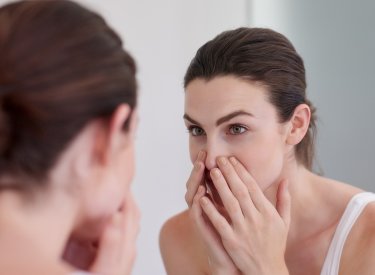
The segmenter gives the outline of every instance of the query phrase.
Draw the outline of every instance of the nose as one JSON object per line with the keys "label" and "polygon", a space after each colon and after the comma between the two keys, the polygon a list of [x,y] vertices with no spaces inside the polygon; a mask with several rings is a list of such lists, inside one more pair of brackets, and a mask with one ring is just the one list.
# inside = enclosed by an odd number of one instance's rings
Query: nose
{"label": "nose", "polygon": [[205,162],[206,169],[210,170],[216,167],[217,166],[216,163],[216,156],[217,158],[216,154],[213,154],[210,150],[210,153],[207,152],[207,154]]}
{"label": "nose", "polygon": [[206,149],[206,156],[205,163],[206,169],[210,170],[217,167],[217,158],[220,156],[228,156],[228,153],[226,149],[225,144],[221,144],[219,141],[211,140],[207,140],[206,146],[205,151]]}

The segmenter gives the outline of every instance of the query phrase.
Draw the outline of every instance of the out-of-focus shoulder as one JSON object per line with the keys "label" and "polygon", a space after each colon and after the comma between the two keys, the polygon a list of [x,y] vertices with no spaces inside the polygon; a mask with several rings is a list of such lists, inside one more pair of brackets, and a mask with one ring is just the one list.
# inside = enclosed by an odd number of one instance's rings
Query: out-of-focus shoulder
{"label": "out-of-focus shoulder", "polygon": [[206,262],[205,251],[197,235],[189,215],[189,211],[187,210],[172,217],[165,222],[160,231],[159,242],[161,254],[167,274],[170,275],[178,275],[205,274]]}
{"label": "out-of-focus shoulder", "polygon": [[188,210],[186,210],[168,219],[163,225],[160,232],[160,237],[159,237],[161,249],[166,245],[172,245],[170,244],[180,245],[190,239],[192,234],[193,228],[192,224],[190,220]]}

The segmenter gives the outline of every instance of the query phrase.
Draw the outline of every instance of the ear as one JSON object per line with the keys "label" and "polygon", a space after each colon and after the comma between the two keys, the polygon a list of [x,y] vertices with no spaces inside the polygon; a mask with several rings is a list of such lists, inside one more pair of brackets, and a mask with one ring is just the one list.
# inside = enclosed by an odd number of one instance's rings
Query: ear
{"label": "ear", "polygon": [[308,105],[306,104],[299,104],[301,105],[297,106],[294,112],[292,117],[289,122],[290,125],[287,138],[286,140],[287,144],[292,145],[297,145],[304,137],[309,128],[309,126],[311,115],[311,111]]}
{"label": "ear", "polygon": [[[127,104],[120,104],[115,110],[111,116],[107,128],[104,128],[98,133],[95,144],[95,149],[96,159],[100,161],[102,165],[103,164],[108,164],[110,160],[112,155],[120,150],[124,145],[124,143],[128,144],[130,139],[133,139],[132,127],[135,128],[133,120],[135,116],[132,114],[130,106]],[[129,126],[129,130],[125,131],[124,126],[125,122],[130,118],[131,120]]]}
{"label": "ear", "polygon": [[131,117],[128,119],[130,119],[129,128],[127,132],[128,133],[130,137],[134,137],[138,124],[139,120],[138,113],[138,109],[136,108],[134,108],[131,113]]}

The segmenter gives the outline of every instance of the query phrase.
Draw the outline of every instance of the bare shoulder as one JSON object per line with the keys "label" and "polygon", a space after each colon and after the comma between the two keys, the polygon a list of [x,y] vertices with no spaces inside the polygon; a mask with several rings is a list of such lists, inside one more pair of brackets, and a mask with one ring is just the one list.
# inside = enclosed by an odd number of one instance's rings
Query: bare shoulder
{"label": "bare shoulder", "polygon": [[170,251],[171,249],[176,250],[183,246],[187,245],[191,242],[187,239],[192,239],[192,233],[193,227],[190,221],[188,210],[180,213],[172,217],[165,222],[161,229],[159,241],[160,241],[160,248],[162,253]]}
{"label": "bare shoulder", "polygon": [[366,275],[375,274],[375,263],[373,259],[375,258],[375,201],[367,205],[356,222],[351,231],[345,244],[341,262],[340,273],[344,275],[349,274],[361,274]]}
{"label": "bare shoulder", "polygon": [[169,275],[180,274],[178,275],[190,274],[194,274],[198,275],[205,274],[205,256],[204,248],[195,232],[194,226],[190,219],[188,210],[180,213],[166,221],[162,227],[159,240],[161,253],[167,273]]}

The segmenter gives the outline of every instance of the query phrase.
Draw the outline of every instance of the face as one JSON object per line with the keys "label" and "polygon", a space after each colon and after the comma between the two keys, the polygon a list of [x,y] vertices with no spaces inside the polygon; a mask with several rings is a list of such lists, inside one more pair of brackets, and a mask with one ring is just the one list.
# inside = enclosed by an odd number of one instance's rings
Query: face
{"label": "face", "polygon": [[[112,131],[110,138],[110,143],[103,142],[104,146],[100,147],[105,150],[106,160],[95,166],[96,169],[90,169],[93,171],[83,184],[87,188],[82,192],[83,196],[82,200],[84,204],[83,210],[84,214],[82,219],[83,223],[78,226],[79,231],[75,234],[80,238],[89,239],[95,239],[100,236],[104,228],[113,214],[120,210],[124,202],[131,191],[130,188],[135,169],[135,153],[134,138],[135,130],[138,118],[135,110],[131,117],[131,121],[129,130],[125,132],[121,127]],[[120,120],[120,125],[124,124]],[[100,130],[105,133],[104,129]]]}
{"label": "face", "polygon": [[218,156],[235,156],[247,169],[264,191],[280,179],[287,153],[285,125],[279,123],[275,107],[267,99],[267,88],[258,83],[240,79],[233,76],[214,77],[208,81],[201,79],[195,79],[187,85],[185,96],[185,111],[184,120],[189,132],[190,159],[194,162],[200,150],[206,151],[207,155],[205,165],[207,170],[217,167],[216,160]]}

